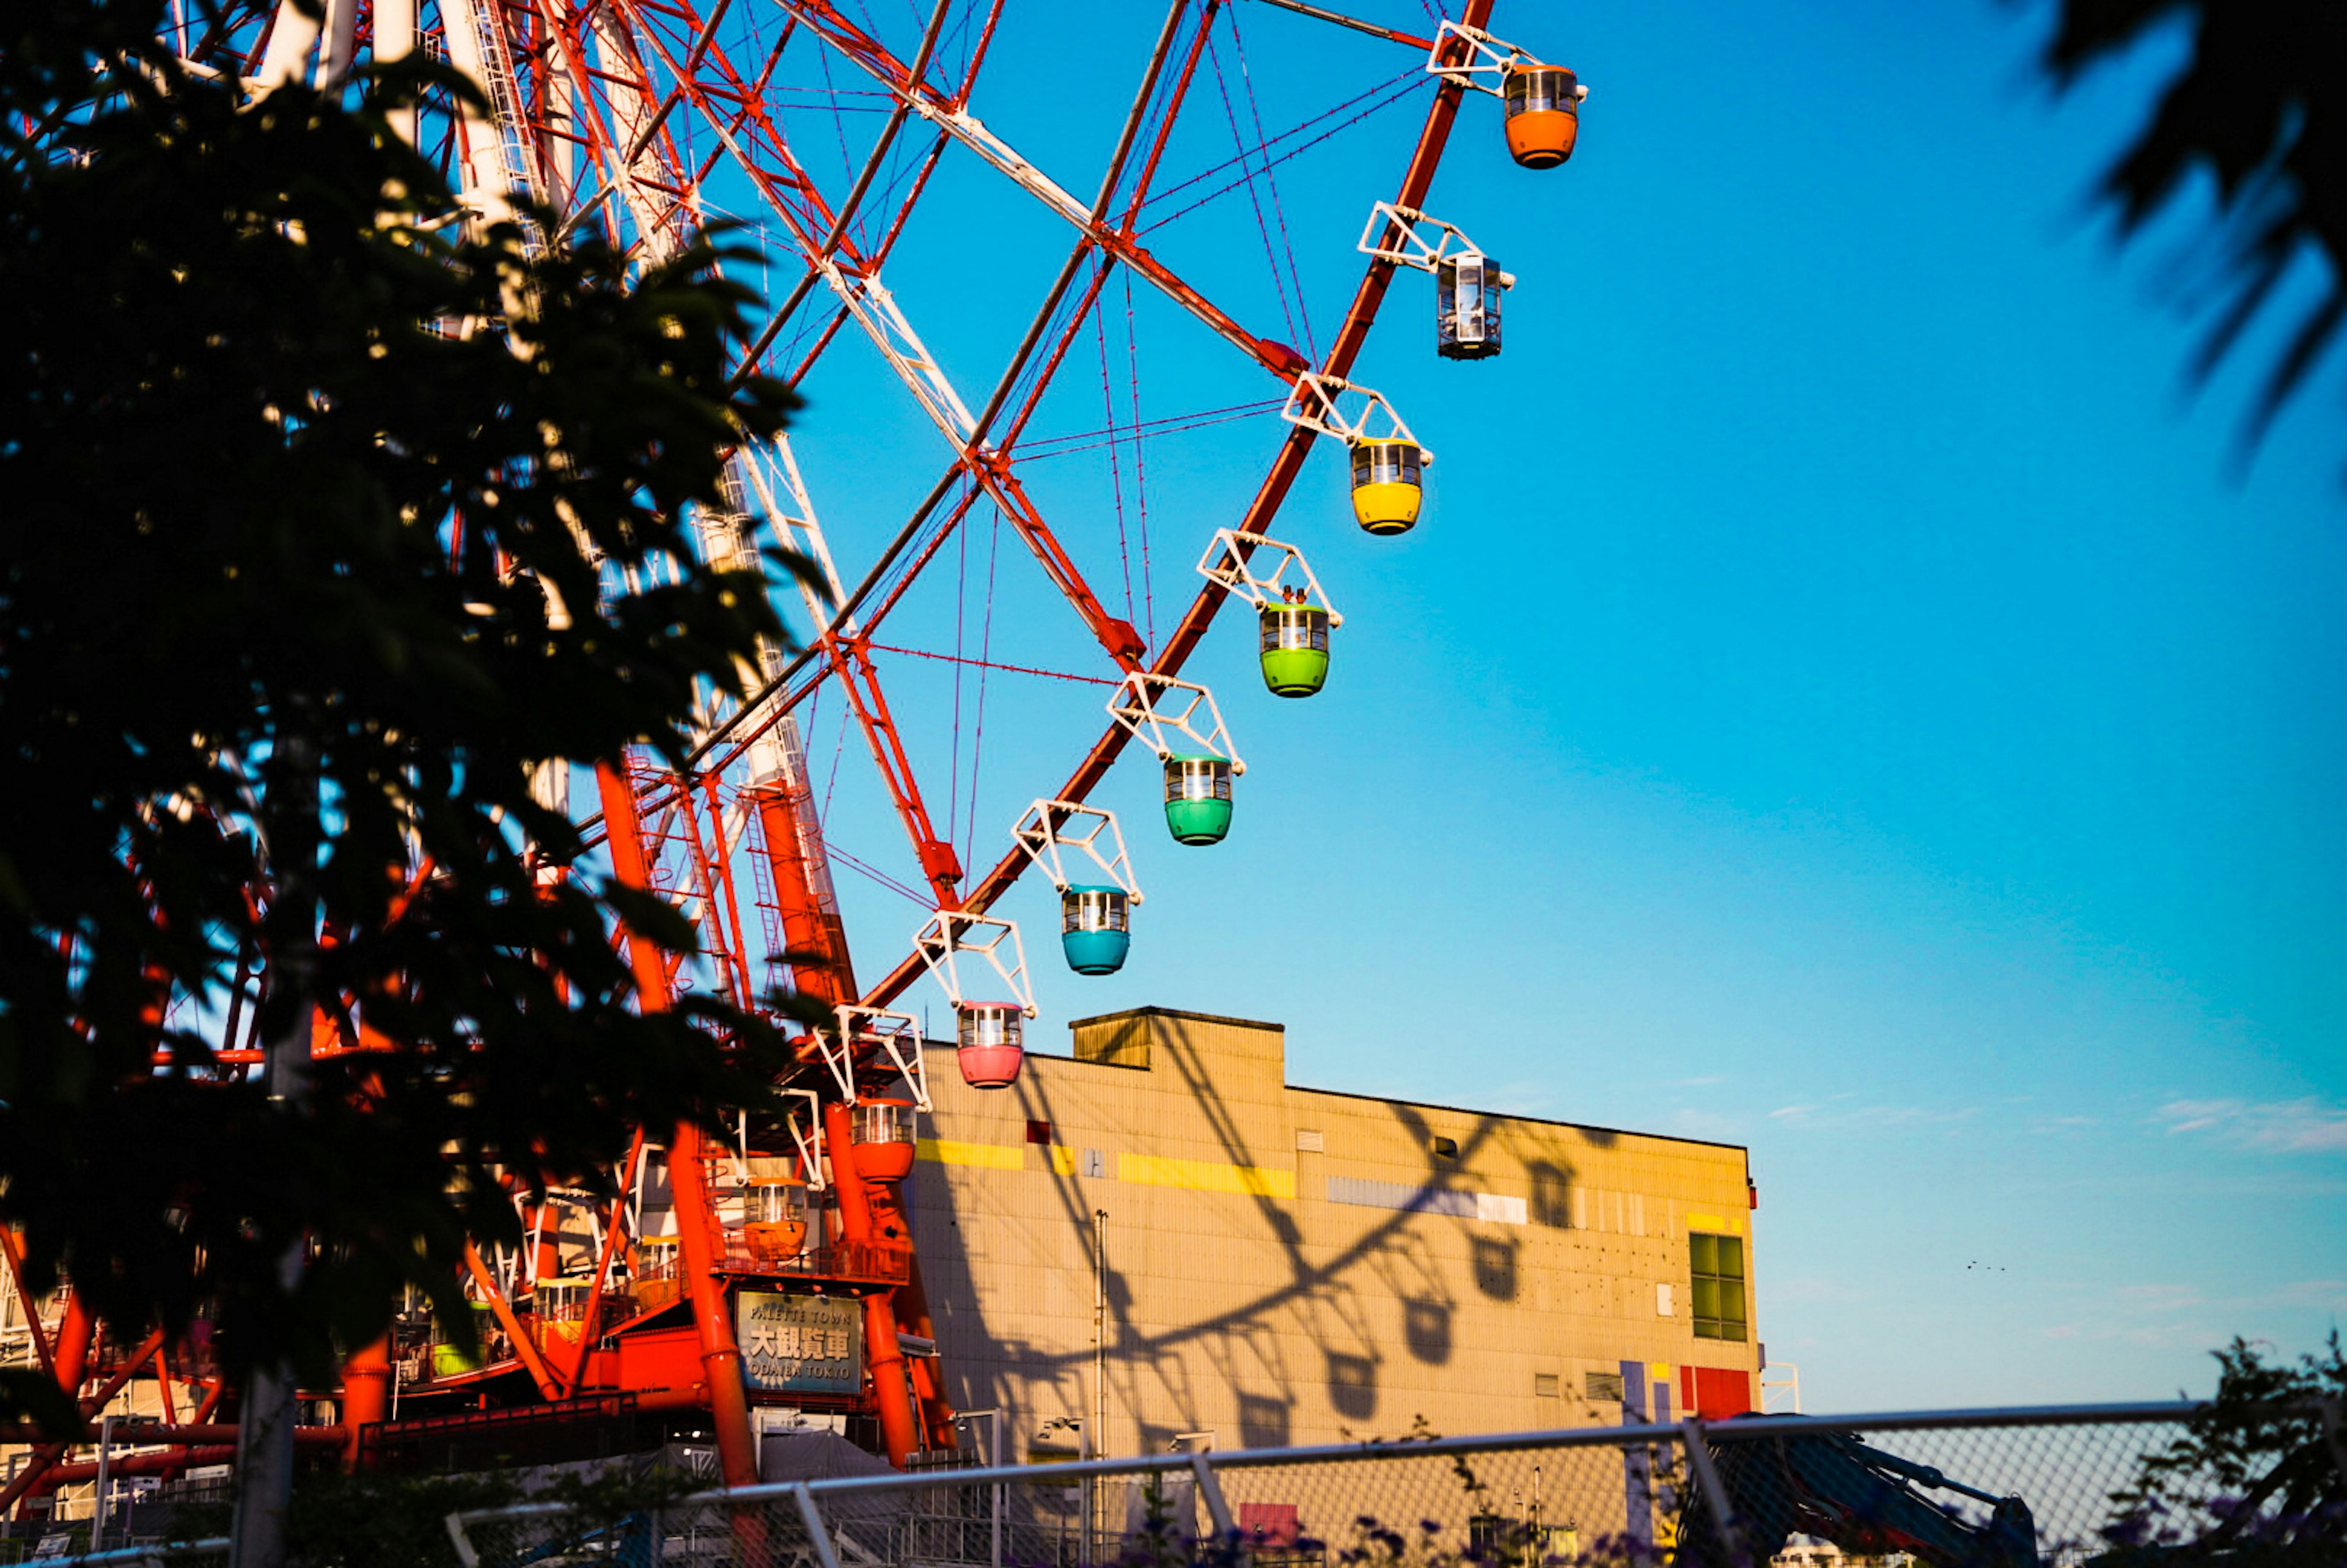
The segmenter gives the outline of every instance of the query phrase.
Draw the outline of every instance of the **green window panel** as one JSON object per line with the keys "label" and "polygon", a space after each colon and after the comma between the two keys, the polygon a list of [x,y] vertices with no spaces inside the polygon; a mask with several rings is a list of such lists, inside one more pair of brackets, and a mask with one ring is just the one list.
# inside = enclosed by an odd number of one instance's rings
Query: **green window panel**
{"label": "green window panel", "polygon": [[1689,1246],[1692,1318],[1697,1337],[1742,1342],[1749,1337],[1746,1306],[1744,1250],[1741,1237],[1689,1233]]}

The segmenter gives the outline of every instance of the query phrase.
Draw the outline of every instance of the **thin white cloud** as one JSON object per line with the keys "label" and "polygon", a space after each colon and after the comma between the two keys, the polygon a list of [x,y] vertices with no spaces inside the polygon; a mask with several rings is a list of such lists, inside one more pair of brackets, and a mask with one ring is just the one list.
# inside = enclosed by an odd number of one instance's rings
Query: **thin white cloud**
{"label": "thin white cloud", "polygon": [[2336,1313],[2347,1307],[2347,1281],[2322,1279],[2287,1283],[2272,1289],[2239,1295],[2207,1295],[2195,1286],[2149,1283],[2111,1289],[2102,1285],[2060,1286],[2068,1296],[2094,1295],[2097,1315],[2089,1320],[2060,1322],[2041,1327],[2040,1336],[2050,1340],[2124,1344],[2150,1348],[2207,1348],[2229,1339],[2245,1318],[2255,1318],[2280,1310]]}
{"label": "thin white cloud", "polygon": [[2285,1305],[2334,1312],[2347,1311],[2347,1280],[2312,1280],[2291,1283],[2277,1293],[2277,1299]]}
{"label": "thin white cloud", "polygon": [[2205,1296],[2197,1287],[2183,1285],[2147,1284],[2119,1287],[2115,1293],[2116,1304],[2122,1308],[2141,1311],[2170,1311],[2205,1305]]}
{"label": "thin white cloud", "polygon": [[2286,1153],[2347,1153],[2347,1108],[2311,1099],[2258,1102],[2234,1099],[2174,1100],[2159,1107],[2151,1119],[2154,1125],[2168,1134],[2209,1133],[2250,1147]]}
{"label": "thin white cloud", "polygon": [[1979,1115],[1981,1106],[1938,1108],[1883,1105],[1860,1106],[1835,1105],[1834,1102],[1850,1098],[1837,1095],[1825,1103],[1792,1103],[1768,1112],[1768,1120],[1803,1127],[1849,1129],[1911,1127],[1962,1124]]}

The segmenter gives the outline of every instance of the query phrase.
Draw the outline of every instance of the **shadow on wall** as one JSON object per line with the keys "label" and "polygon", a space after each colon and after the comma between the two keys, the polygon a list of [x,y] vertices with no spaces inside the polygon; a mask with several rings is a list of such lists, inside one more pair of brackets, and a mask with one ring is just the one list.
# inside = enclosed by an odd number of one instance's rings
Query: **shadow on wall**
{"label": "shadow on wall", "polygon": [[1237,1397],[1241,1445],[1247,1448],[1272,1448],[1290,1446],[1292,1400],[1242,1391]]}
{"label": "shadow on wall", "polygon": [[1415,1358],[1431,1365],[1442,1365],[1450,1359],[1452,1348],[1452,1313],[1449,1305],[1433,1301],[1413,1300],[1404,1302],[1404,1340]]}
{"label": "shadow on wall", "polygon": [[1518,1243],[1512,1239],[1478,1236],[1471,1239],[1471,1267],[1476,1285],[1484,1295],[1495,1300],[1513,1301],[1519,1293]]}
{"label": "shadow on wall", "polygon": [[1332,1406],[1340,1414],[1354,1419],[1366,1419],[1375,1413],[1378,1400],[1377,1362],[1369,1357],[1328,1351],[1326,1361],[1327,1391]]}
{"label": "shadow on wall", "polygon": [[[1378,1347],[1360,1307],[1366,1299],[1400,1300],[1404,1347],[1419,1363],[1449,1365],[1456,1350],[1452,1287],[1414,1229],[1429,1217],[1417,1210],[1397,1211],[1371,1225],[1343,1248],[1308,1258],[1296,1218],[1266,1195],[1254,1205],[1262,1221],[1266,1287],[1237,1307],[1150,1331],[1136,1320],[1132,1286],[1115,1265],[1113,1238],[1106,1274],[1112,1431],[1146,1404],[1173,1407],[1180,1430],[1205,1430],[1237,1409],[1240,1441],[1248,1448],[1287,1445],[1300,1401],[1317,1402],[1322,1386],[1335,1412],[1349,1421],[1372,1419],[1379,1399]],[[958,1391],[964,1408],[1008,1407],[1037,1420],[1082,1411],[1089,1403],[1090,1348],[1048,1353],[982,1319],[972,1270],[989,1262],[978,1248],[968,1256],[928,1260],[963,1344],[989,1346],[984,1361],[958,1360]],[[1182,1020],[1168,1020],[1153,1071],[1167,1074],[1195,1104],[1227,1159],[1235,1165],[1277,1163],[1285,1155],[1250,1147]],[[1492,1153],[1504,1120],[1482,1116],[1443,1153],[1419,1107],[1389,1102],[1391,1115],[1422,1153],[1424,1187],[1432,1192],[1469,1191],[1477,1157]],[[1486,1299],[1512,1303],[1523,1293],[1522,1243],[1513,1237],[1472,1237],[1470,1273]],[[1545,1156],[1522,1161],[1531,1224],[1569,1230],[1574,1172]],[[1051,1175],[1059,1223],[1083,1235],[1081,1252],[1090,1268],[1092,1202],[1071,1172]],[[1049,1126],[1058,1122],[1041,1075],[1029,1074],[1016,1087],[1026,1115]],[[1320,1351],[1320,1367],[1292,1363],[1276,1348],[1283,1334],[1298,1334]],[[958,1242],[969,1243],[941,1182],[934,1214]],[[1575,1128],[1576,1133],[1602,1146],[1616,1140],[1601,1129]],[[1153,1424],[1142,1436],[1152,1446],[1167,1440]],[[1376,1283],[1365,1294],[1354,1282],[1365,1268]],[[1089,1309],[1092,1281],[1075,1282]]]}
{"label": "shadow on wall", "polygon": [[1528,1208],[1532,1222],[1547,1227],[1562,1229],[1570,1227],[1570,1174],[1549,1161],[1529,1161],[1525,1167],[1530,1187]]}

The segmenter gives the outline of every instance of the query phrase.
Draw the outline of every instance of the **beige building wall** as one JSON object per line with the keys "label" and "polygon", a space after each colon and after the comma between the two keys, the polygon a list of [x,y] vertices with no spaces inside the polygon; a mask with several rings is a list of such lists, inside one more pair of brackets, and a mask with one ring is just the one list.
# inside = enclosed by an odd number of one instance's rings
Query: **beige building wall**
{"label": "beige building wall", "polygon": [[1747,1322],[1752,1324],[1747,1154],[1744,1148],[1291,1087],[1285,1081],[1282,1027],[1153,1008],[1075,1021],[1073,1058],[1031,1054],[1011,1090],[979,1092],[962,1084],[950,1046],[931,1045],[928,1067],[935,1110],[925,1131],[908,1203],[957,1407],[1006,1410],[1010,1455],[1035,1452],[1038,1430],[1063,1416],[1092,1428],[1096,1239],[1104,1244],[1101,1453],[1163,1452],[1179,1434],[1210,1433],[1220,1449],[1399,1437],[1419,1421],[1441,1435],[1614,1422],[1624,1415],[1614,1377],[1668,1387],[1672,1402],[1640,1414],[1679,1414],[1683,1366],[1740,1371],[1757,1404],[1758,1342],[1697,1338],[1689,1313],[1689,1228],[1744,1238]]}

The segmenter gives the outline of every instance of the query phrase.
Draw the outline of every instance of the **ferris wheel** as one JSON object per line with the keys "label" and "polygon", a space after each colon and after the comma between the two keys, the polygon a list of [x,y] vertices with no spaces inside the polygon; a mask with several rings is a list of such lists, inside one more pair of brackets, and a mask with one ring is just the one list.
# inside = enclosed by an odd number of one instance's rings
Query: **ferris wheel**
{"label": "ferris wheel", "polygon": [[[904,1352],[936,1338],[897,1195],[928,1094],[914,988],[932,981],[955,1013],[959,1073],[978,1089],[1015,1083],[1038,998],[1124,963],[1151,856],[1214,846],[1231,830],[1246,767],[1236,739],[1259,699],[1184,675],[1224,609],[1243,602],[1267,702],[1316,696],[1352,635],[1306,545],[1276,536],[1316,445],[1335,443],[1353,519],[1372,542],[1428,524],[1426,439],[1473,441],[1354,376],[1365,341],[1398,278],[1408,331],[1446,361],[1498,356],[1508,274],[1466,231],[1475,215],[1426,208],[1454,130],[1471,153],[1547,169],[1571,157],[1583,90],[1572,72],[1490,31],[1492,0],[1395,26],[1290,0],[1174,0],[1152,27],[1060,15],[1038,29],[999,0],[937,0],[920,9],[822,0],[328,0],[321,18],[290,4],[230,11],[171,40],[196,68],[271,87],[427,51],[484,87],[479,103],[427,100],[397,126],[442,167],[477,222],[551,213],[536,244],[591,229],[652,266],[722,222],[759,239],[769,304],[740,366],[810,391],[805,430],[731,455],[723,507],[694,519],[707,560],[730,567],[781,546],[814,563],[792,613],[798,646],[764,648],[748,700],[712,699],[689,769],[639,759],[575,792],[620,876],[671,897],[700,930],[702,952],[666,985],[710,985],[748,1009],[780,981],[831,1013],[800,1036],[788,1117],[744,1121],[734,1141],[641,1137],[618,1204],[551,1193],[529,1214],[525,1252],[474,1264],[479,1303],[504,1327],[503,1354],[472,1365],[426,1344],[406,1397],[460,1390],[557,1406],[616,1385],[647,1408],[691,1385],[714,1417],[731,1481],[748,1430],[742,1394],[716,1377],[641,1389],[587,1348],[692,1305],[704,1367],[732,1354],[744,1285],[828,1282],[862,1305],[866,1384],[854,1399],[879,1419],[892,1458],[951,1444],[952,1413],[935,1359]],[[1265,112],[1259,67],[1303,27],[1368,46],[1358,78],[1313,77],[1326,102]],[[1289,224],[1297,182],[1337,153],[1373,190],[1338,229]],[[1151,507],[1150,465],[1180,470],[1188,440],[1213,442],[1229,505]],[[1162,799],[1163,825],[1120,819],[1096,797],[1113,767],[1137,748]],[[888,967],[857,974],[836,877],[880,889],[904,917],[856,934]],[[1031,874],[1058,894],[1058,960],[1000,912],[1006,893]],[[345,1423],[377,1420],[391,1345],[353,1355]],[[1123,75],[1130,95],[1082,125],[1085,94],[1035,94],[1078,60],[1087,83]],[[1020,305],[971,310],[969,275],[982,270]],[[1062,50],[1051,71],[1016,68],[1034,48]]]}
{"label": "ferris wheel", "polygon": [[[1431,275],[1437,354],[1475,360],[1498,354],[1502,292],[1514,282],[1458,226],[1422,210],[1463,96],[1477,89],[1501,100],[1506,150],[1525,167],[1550,168],[1571,156],[1583,90],[1573,75],[1490,33],[1488,0],[1419,35],[1299,4],[1174,4],[1133,67],[1138,79],[1090,201],[974,112],[1010,24],[1003,5],[942,4],[893,29],[825,0],[764,5],[439,0],[439,29],[412,36],[487,85],[494,116],[456,114],[417,133],[485,217],[511,212],[518,193],[659,259],[717,218],[750,224],[771,247],[774,302],[748,358],[794,386],[815,384],[844,355],[878,366],[932,447],[901,517],[842,531],[825,446],[855,448],[866,433],[825,432],[738,451],[727,480],[735,510],[700,519],[704,549],[723,561],[770,544],[804,551],[821,573],[804,591],[804,648],[769,651],[757,699],[714,712],[692,779],[635,778],[650,876],[701,922],[713,982],[749,1006],[770,979],[836,1006],[886,1010],[928,974],[952,1008],[969,1082],[1010,1083],[1036,995],[1020,931],[989,911],[1022,874],[1049,876],[1061,900],[1061,946],[1076,975],[1112,973],[1122,961],[1141,891],[1125,826],[1091,797],[1135,742],[1156,760],[1171,839],[1207,846],[1228,832],[1244,764],[1220,696],[1181,673],[1228,600],[1250,606],[1268,692],[1298,699],[1321,690],[1340,619],[1305,551],[1272,530],[1319,436],[1346,449],[1353,514],[1371,536],[1414,527],[1431,456],[1392,399],[1348,378],[1398,267]],[[1061,231],[1038,254],[1057,261],[1013,345],[977,378],[947,367],[931,273],[943,262],[920,255],[920,212],[953,180],[978,180]],[[1385,137],[1397,169],[1349,250],[1368,256],[1333,338],[1317,343],[1278,178],[1339,132],[1424,99],[1414,143]],[[1252,96],[1240,11],[1272,7],[1394,45],[1393,69],[1273,136]],[[1148,452],[1191,431],[1255,416],[1281,422],[1252,494],[1203,539],[1168,539],[1148,519]],[[1094,690],[1088,727],[1020,743],[1013,766],[1032,779],[1013,822],[979,817],[988,681],[1048,678]],[[1166,261],[1192,231],[1247,225],[1259,231],[1282,337],[1256,329],[1227,295]],[[860,985],[849,963],[834,873],[841,867],[920,907],[899,960]],[[1208,406],[1145,417],[1140,318],[1218,349]],[[902,842],[849,848],[834,827],[840,749],[866,752]],[[1051,422],[1097,348],[1100,427],[1068,435]],[[1072,457],[1106,480],[1117,546],[1109,560],[1095,509],[1062,475]],[[993,642],[996,610],[1058,630],[1022,661]],[[372,47],[379,59],[401,47],[413,18],[378,8]],[[1158,624],[1159,564],[1203,547],[1193,578],[1165,578],[1169,615]],[[298,26],[270,38],[261,75],[302,58]],[[1230,133],[1204,158],[1190,118],[1219,109]],[[954,680],[949,703],[903,701],[941,666]],[[980,519],[988,526],[984,589],[968,582]],[[815,1049],[861,1057],[844,1022]],[[348,57],[331,11],[318,55]],[[753,929],[787,965],[753,956],[743,938]],[[952,616],[952,647],[919,632]]]}

